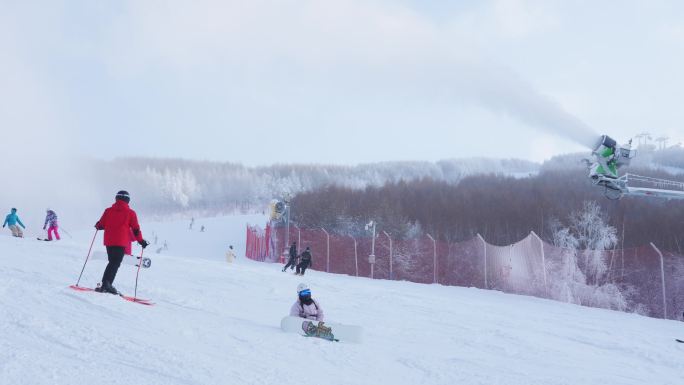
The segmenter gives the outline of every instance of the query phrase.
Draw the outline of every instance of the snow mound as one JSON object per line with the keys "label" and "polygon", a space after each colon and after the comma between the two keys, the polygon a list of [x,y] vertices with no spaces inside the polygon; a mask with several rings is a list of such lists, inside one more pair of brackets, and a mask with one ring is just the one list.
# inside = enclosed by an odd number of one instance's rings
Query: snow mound
{"label": "snow mound", "polygon": [[[157,303],[151,308],[104,294],[74,291],[66,287],[76,281],[93,233],[74,234],[75,239],[52,243],[0,236],[0,384],[148,384],[514,384],[679,384],[684,372],[684,345],[673,340],[684,335],[682,323],[477,289],[373,280],[311,271],[303,278],[279,271],[281,266],[247,261],[239,248],[237,263],[227,264],[223,257],[228,243],[243,247],[245,223],[260,217],[238,216],[195,221],[195,231],[188,231],[189,221],[143,225],[143,230],[168,240],[169,250],[151,253],[152,267],[141,272],[138,294]],[[296,298],[295,289],[299,281],[306,281],[332,321],[364,326],[363,344],[333,343],[282,332],[278,324]],[[122,264],[115,284],[123,293],[132,294],[136,268]],[[93,287],[100,278],[106,261],[94,260],[87,265],[81,284]],[[204,234],[198,231],[202,221],[206,227]]]}

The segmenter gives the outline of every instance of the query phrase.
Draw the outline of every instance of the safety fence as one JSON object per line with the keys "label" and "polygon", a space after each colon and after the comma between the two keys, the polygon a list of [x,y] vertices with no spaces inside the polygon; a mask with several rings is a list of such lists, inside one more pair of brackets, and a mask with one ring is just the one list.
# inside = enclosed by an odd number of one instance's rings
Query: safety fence
{"label": "safety fence", "polygon": [[312,269],[354,276],[480,288],[533,296],[590,306],[637,313],[659,318],[679,319],[684,309],[684,257],[675,253],[662,251],[652,244],[636,248],[600,251],[563,249],[545,242],[533,232],[526,238],[512,245],[496,246],[488,243],[480,235],[466,242],[448,242],[436,240],[429,235],[412,239],[395,239],[386,232],[377,233],[374,243],[372,237],[357,238],[327,233],[326,229],[307,229],[291,226],[288,235],[285,226],[267,225],[265,229],[247,226],[247,258],[265,262],[284,262],[287,256],[288,242],[297,242],[300,253],[306,246],[310,247],[313,255]]}

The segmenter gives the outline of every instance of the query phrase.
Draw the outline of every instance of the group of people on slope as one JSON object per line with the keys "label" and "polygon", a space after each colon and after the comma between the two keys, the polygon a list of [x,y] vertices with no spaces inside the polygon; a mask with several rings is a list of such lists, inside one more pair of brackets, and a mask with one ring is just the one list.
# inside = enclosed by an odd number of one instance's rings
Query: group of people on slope
{"label": "group of people on slope", "polygon": [[[108,256],[108,264],[104,272],[101,285],[96,290],[102,292],[119,294],[113,285],[118,269],[123,259],[126,246],[130,247],[130,234],[132,234],[143,249],[150,245],[143,237],[135,211],[129,207],[130,199],[129,193],[122,190],[117,193],[114,204],[105,210],[102,216],[95,226],[98,231],[104,230],[104,243],[106,247]],[[304,283],[300,283],[297,288],[298,299],[290,309],[289,315],[324,322],[324,313],[320,303],[312,298],[311,291],[308,285]],[[305,251],[299,256],[300,260],[297,266],[297,273],[302,275],[311,262],[311,254],[308,246]],[[296,241],[290,249],[290,259],[294,267],[294,259],[291,255],[297,256]],[[234,252],[231,244],[229,254],[229,259],[234,259]]]}
{"label": "group of people on slope", "polygon": [[[46,241],[52,241],[53,239],[60,240],[58,220],[57,214],[53,210],[47,209],[46,212],[46,217],[44,223],[43,230],[47,230],[47,237]],[[17,208],[12,208],[10,212],[6,217],[2,227],[5,228],[7,225],[13,235],[11,236],[22,238],[24,235],[22,229],[26,229],[26,227],[22,222],[17,214]]]}
{"label": "group of people on slope", "polygon": [[[125,254],[129,254],[132,240],[136,241],[144,250],[149,244],[143,237],[136,212],[129,207],[130,196],[127,191],[121,190],[116,194],[114,204],[106,209],[95,225],[96,231],[104,231],[104,243],[106,247],[108,258],[108,263],[104,271],[101,284],[95,291],[106,293],[119,294],[113,283]],[[289,315],[319,321],[324,321],[324,313],[320,303],[312,298],[310,287],[304,283],[300,283],[297,288],[298,297],[290,310]],[[304,275],[305,270],[311,265],[312,259],[309,246],[301,255],[297,255],[297,245],[294,241],[289,250],[289,260],[283,271],[289,267],[297,269],[296,274]],[[23,233],[21,228],[26,229],[17,214],[17,208],[12,208],[10,213],[6,217],[2,227],[9,226],[14,237],[23,237]],[[52,240],[52,234],[59,241],[57,214],[52,210],[47,210],[44,227],[48,232],[48,240]],[[235,259],[231,244],[229,254],[229,260]]]}
{"label": "group of people on slope", "polygon": [[282,270],[284,273],[288,267],[292,270],[296,267],[295,275],[304,275],[306,269],[312,265],[312,257],[310,247],[306,247],[305,251],[298,255],[297,250],[297,243],[293,242],[289,250],[288,262],[287,263]]}

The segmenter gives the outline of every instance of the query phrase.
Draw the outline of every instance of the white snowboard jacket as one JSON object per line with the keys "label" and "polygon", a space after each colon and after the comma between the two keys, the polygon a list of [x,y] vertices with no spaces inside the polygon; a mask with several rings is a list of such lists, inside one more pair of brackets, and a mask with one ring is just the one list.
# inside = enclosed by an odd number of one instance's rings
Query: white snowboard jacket
{"label": "white snowboard jacket", "polygon": [[313,303],[310,305],[304,305],[298,300],[293,304],[291,308],[290,315],[293,316],[313,320],[320,321],[324,321],[324,313],[322,308],[317,301],[312,299]]}

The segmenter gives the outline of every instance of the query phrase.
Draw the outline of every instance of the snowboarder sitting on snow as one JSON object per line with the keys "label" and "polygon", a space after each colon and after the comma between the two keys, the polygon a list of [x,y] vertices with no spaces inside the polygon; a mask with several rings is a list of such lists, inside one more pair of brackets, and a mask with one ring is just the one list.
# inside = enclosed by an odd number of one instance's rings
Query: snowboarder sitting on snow
{"label": "snowboarder sitting on snow", "polygon": [[288,267],[293,270],[296,264],[297,256],[297,246],[296,242],[293,242],[289,249],[289,254],[288,261],[284,268],[281,270],[284,272],[286,271]]}
{"label": "snowboarder sitting on snow", "polygon": [[18,225],[19,225],[24,229],[26,228],[19,218],[16,213],[17,209],[12,207],[10,214],[7,215],[2,227],[4,228],[7,224],[11,232],[14,237],[23,237],[23,233],[21,229]]}
{"label": "snowboarder sitting on snow", "polygon": [[300,261],[298,265],[297,266],[296,272],[295,274],[301,275],[303,276],[307,268],[311,266],[312,264],[312,256],[310,251],[310,247],[306,247],[305,251],[300,255]]}
{"label": "snowboarder sitting on snow", "polygon": [[311,292],[307,284],[301,283],[297,286],[298,299],[291,308],[290,315],[311,320],[324,321],[324,315],[323,310],[319,303],[311,297]]}
{"label": "snowboarder sitting on snow", "polygon": [[104,244],[106,247],[109,261],[102,278],[102,284],[96,291],[117,294],[119,293],[112,285],[119,267],[123,259],[126,246],[130,244],[130,232],[132,231],[136,239],[143,249],[150,245],[142,236],[136,213],[129,207],[130,197],[128,192],[122,190],[117,193],[115,203],[109,208],[105,210],[100,220],[96,223],[95,228],[98,230],[104,230]]}
{"label": "snowboarder sitting on snow", "polygon": [[48,209],[46,212],[46,216],[43,228],[43,230],[47,230],[48,237],[47,240],[52,242],[53,238],[53,232],[56,240],[60,240],[60,236],[58,232],[58,218],[56,214],[53,210]]}

